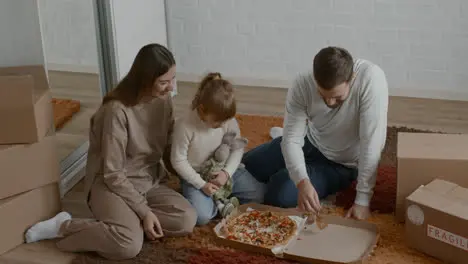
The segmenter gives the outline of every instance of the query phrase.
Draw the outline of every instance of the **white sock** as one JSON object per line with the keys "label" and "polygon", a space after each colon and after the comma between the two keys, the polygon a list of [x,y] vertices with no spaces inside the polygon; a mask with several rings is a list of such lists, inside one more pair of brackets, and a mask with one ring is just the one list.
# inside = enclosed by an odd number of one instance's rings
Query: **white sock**
{"label": "white sock", "polygon": [[71,219],[71,215],[66,212],[61,212],[54,217],[50,219],[36,224],[29,229],[26,233],[25,237],[27,243],[31,243],[42,240],[49,239],[57,238],[61,225],[66,221]]}
{"label": "white sock", "polygon": [[270,130],[270,135],[272,139],[274,139],[283,135],[283,128],[279,127],[272,127]]}
{"label": "white sock", "polygon": [[217,207],[220,213],[222,211],[225,206],[224,203],[220,202],[222,201],[217,200],[216,203]]}

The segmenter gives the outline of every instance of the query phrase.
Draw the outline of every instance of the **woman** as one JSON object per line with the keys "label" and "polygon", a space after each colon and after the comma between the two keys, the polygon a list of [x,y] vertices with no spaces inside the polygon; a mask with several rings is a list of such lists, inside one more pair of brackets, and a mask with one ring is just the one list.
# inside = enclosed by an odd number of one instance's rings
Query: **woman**
{"label": "woman", "polygon": [[53,218],[37,224],[29,229],[25,235],[28,243],[50,238],[63,237],[57,244],[59,249],[72,252],[93,251],[106,258],[115,260],[132,258],[141,251],[144,235],[151,240],[166,236],[183,235],[192,232],[197,219],[196,211],[183,196],[162,184],[166,174],[163,160],[169,160],[170,142],[174,120],[172,103],[170,93],[173,89],[175,76],[175,61],[171,51],[158,44],[148,44],[139,51],[129,72],[111,93],[105,97],[100,108],[91,119],[90,140],[85,187],[88,203],[95,219],[71,219],[70,213],[62,212]]}

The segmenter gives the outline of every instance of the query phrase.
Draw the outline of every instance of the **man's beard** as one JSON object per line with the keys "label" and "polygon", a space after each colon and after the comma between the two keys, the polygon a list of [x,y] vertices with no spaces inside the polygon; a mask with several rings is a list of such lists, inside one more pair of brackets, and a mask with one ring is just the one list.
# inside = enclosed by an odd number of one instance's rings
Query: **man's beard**
{"label": "man's beard", "polygon": [[326,106],[331,109],[335,109],[342,105],[342,102],[338,102],[332,105],[328,105],[325,101]]}

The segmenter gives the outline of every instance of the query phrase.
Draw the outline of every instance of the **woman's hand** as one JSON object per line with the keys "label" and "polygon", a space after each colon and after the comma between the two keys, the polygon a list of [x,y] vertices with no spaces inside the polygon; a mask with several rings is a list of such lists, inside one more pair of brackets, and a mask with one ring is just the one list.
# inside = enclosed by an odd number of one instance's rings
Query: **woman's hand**
{"label": "woman's hand", "polygon": [[160,223],[157,217],[152,211],[148,211],[143,220],[143,228],[146,235],[150,240],[154,240],[158,238],[160,238],[164,236]]}
{"label": "woman's hand", "polygon": [[208,196],[212,196],[219,188],[219,187],[212,183],[208,182],[202,187],[202,191]]}
{"label": "woman's hand", "polygon": [[220,188],[225,185],[228,180],[229,176],[228,173],[223,170],[219,171],[221,172],[217,172],[213,175],[216,175],[215,178],[209,182],[219,187]]}

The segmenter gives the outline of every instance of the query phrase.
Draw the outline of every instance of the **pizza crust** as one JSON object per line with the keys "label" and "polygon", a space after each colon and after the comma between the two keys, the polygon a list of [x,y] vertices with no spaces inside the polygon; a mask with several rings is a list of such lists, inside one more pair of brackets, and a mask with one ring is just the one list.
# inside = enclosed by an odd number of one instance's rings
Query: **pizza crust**
{"label": "pizza crust", "polygon": [[320,215],[319,214],[316,218],[316,223],[319,229],[321,230],[325,229],[328,225],[324,220],[322,216]]}
{"label": "pizza crust", "polygon": [[278,246],[286,245],[295,234],[297,227],[296,222],[289,217],[284,215],[269,211],[255,211],[245,212],[228,219],[224,227],[224,231],[227,239],[238,241],[244,243],[271,249]]}

